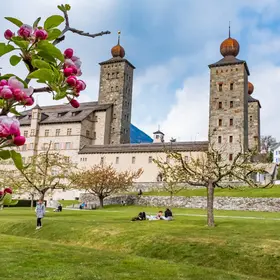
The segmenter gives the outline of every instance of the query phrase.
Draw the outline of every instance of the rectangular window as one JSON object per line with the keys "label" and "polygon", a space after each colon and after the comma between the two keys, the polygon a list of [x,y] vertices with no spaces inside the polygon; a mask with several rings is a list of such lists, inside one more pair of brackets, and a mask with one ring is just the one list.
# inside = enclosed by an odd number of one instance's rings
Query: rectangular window
{"label": "rectangular window", "polygon": [[88,130],[86,130],[86,137],[90,137],[90,131]]}
{"label": "rectangular window", "polygon": [[105,164],[104,163],[104,157],[101,157],[100,162],[101,165]]}
{"label": "rectangular window", "polygon": [[222,109],[222,102],[219,102],[218,104],[218,108],[221,109]]}
{"label": "rectangular window", "polygon": [[24,137],[27,138],[28,136],[28,131],[24,131]]}
{"label": "rectangular window", "polygon": [[59,150],[60,148],[60,143],[54,143],[54,148],[55,150]]}
{"label": "rectangular window", "polygon": [[250,116],[250,122],[252,122],[253,118],[252,120],[252,116]]}
{"label": "rectangular window", "polygon": [[60,134],[60,129],[56,129],[56,133],[55,136],[59,136]]}
{"label": "rectangular window", "polygon": [[22,147],[22,151],[26,151],[27,147],[27,145],[25,143]]}
{"label": "rectangular window", "polygon": [[233,119],[230,119],[230,126],[233,126]]}
{"label": "rectangular window", "polygon": [[188,162],[189,161],[189,157],[187,156],[185,156],[184,159],[185,162]]}
{"label": "rectangular window", "polygon": [[219,92],[222,92],[222,84],[219,84]]}
{"label": "rectangular window", "polygon": [[96,132],[93,132],[93,138],[95,141],[96,137]]}
{"label": "rectangular window", "polygon": [[29,145],[29,150],[33,150],[34,146],[33,142],[32,144],[31,142]]}
{"label": "rectangular window", "polygon": [[45,136],[48,137],[49,135],[49,130],[45,130]]}
{"label": "rectangular window", "polygon": [[66,142],[65,147],[65,149],[69,150],[71,147],[71,143],[70,142]]}
{"label": "rectangular window", "polygon": [[229,160],[232,161],[233,159],[233,154],[229,154]]}
{"label": "rectangular window", "polygon": [[221,161],[222,157],[221,158],[221,154],[218,154],[218,160]]}
{"label": "rectangular window", "polygon": [[229,136],[229,142],[232,143],[233,143],[233,136]]}
{"label": "rectangular window", "polygon": [[230,108],[233,108],[233,101],[230,101]]}
{"label": "rectangular window", "polygon": [[218,136],[218,143],[221,143],[222,141],[222,137],[220,136]]}
{"label": "rectangular window", "polygon": [[35,136],[35,129],[31,129],[31,133],[30,136]]}
{"label": "rectangular window", "polygon": [[233,83],[230,83],[230,90],[233,90]]}
{"label": "rectangular window", "polygon": [[119,164],[119,157],[116,157],[116,164]]}
{"label": "rectangular window", "polygon": [[43,146],[43,150],[47,150],[49,145],[48,143],[44,143]]}
{"label": "rectangular window", "polygon": [[69,127],[67,130],[67,136],[70,136],[72,131],[71,127],[70,129]]}
{"label": "rectangular window", "polygon": [[222,119],[219,119],[219,126],[222,126]]}
{"label": "rectangular window", "polygon": [[153,159],[153,157],[151,156],[149,156],[148,161],[148,163],[152,163]]}
{"label": "rectangular window", "polygon": [[170,157],[168,155],[166,158],[166,163],[170,163]]}
{"label": "rectangular window", "polygon": [[135,164],[136,158],[134,157],[132,157],[132,164]]}

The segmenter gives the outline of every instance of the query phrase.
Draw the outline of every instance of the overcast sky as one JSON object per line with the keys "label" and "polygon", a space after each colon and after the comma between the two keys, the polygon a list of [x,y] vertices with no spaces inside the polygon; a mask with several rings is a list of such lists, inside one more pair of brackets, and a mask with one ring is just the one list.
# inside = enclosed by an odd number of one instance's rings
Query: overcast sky
{"label": "overcast sky", "polygon": [[[207,139],[209,90],[209,72],[208,65],[222,58],[219,51],[220,44],[228,35],[228,22],[231,21],[232,37],[238,40],[240,44],[239,58],[247,61],[251,75],[249,79],[255,86],[253,97],[261,101],[261,135],[270,134],[280,139],[280,129],[278,129],[280,96],[280,0],[274,0],[127,0],[74,0],[70,1],[42,0],[10,0],[0,7],[0,31],[2,35],[6,28],[17,30],[15,26],[5,20],[4,16],[19,17],[23,22],[31,25],[38,16],[44,18],[61,12],[56,8],[57,4],[68,3],[73,7],[69,14],[72,27],[93,33],[109,29],[113,34],[94,39],[68,34],[66,40],[60,46],[61,50],[71,46],[82,60],[83,79],[87,82],[87,90],[81,94],[81,101],[97,100],[99,81],[99,67],[98,63],[111,57],[110,51],[117,41],[117,31],[122,30],[121,43],[126,51],[126,58],[136,66],[134,78],[132,123],[150,135],[160,126],[167,138],[173,137],[179,140],[202,140]],[[8,65],[8,55],[0,59],[2,73],[13,73],[24,77],[25,73],[24,67],[16,68]],[[53,104],[51,98],[45,94],[39,97],[39,105]]]}

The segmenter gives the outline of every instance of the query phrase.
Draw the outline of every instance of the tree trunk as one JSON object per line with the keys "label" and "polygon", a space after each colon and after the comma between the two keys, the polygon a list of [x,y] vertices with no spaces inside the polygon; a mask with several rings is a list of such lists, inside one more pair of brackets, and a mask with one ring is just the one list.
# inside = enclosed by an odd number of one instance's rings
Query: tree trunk
{"label": "tree trunk", "polygon": [[33,208],[34,200],[34,194],[31,194],[31,208]]}
{"label": "tree trunk", "polygon": [[104,204],[103,206],[104,197],[103,196],[99,196],[100,208],[103,208]]}
{"label": "tree trunk", "polygon": [[214,199],[214,188],[213,183],[214,182],[210,181],[207,186],[207,224],[209,227],[213,227],[215,226],[214,219],[213,207]]}
{"label": "tree trunk", "polygon": [[172,205],[173,199],[173,192],[170,192],[170,207]]}

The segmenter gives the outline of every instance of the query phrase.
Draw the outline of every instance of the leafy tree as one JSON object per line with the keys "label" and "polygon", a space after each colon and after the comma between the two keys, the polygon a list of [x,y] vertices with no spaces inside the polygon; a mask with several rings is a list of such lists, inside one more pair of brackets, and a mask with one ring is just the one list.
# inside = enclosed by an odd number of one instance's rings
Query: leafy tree
{"label": "leafy tree", "polygon": [[19,193],[28,193],[33,197],[37,195],[40,199],[44,199],[45,195],[49,190],[62,189],[69,189],[73,182],[71,178],[71,172],[76,172],[76,167],[69,159],[69,157],[64,156],[58,153],[51,153],[50,151],[51,143],[46,152],[36,155],[32,157],[29,164],[25,168],[11,172],[12,171],[1,171],[0,185],[6,185],[10,186]]}
{"label": "leafy tree", "polygon": [[[178,169],[171,168],[171,166],[167,164],[165,165],[161,165],[160,172],[161,181],[163,182],[163,189],[169,193],[170,197],[170,203],[172,203],[173,197],[173,196],[179,192],[183,189],[183,186],[179,184],[181,183],[180,179],[180,174],[177,174]],[[154,159],[154,162],[157,163],[157,160]]]}
{"label": "leafy tree", "polygon": [[[233,158],[231,162],[223,158],[220,150],[214,149],[210,144],[208,151],[198,157],[193,157],[189,160],[185,161],[181,153],[171,151],[167,153],[171,160],[167,162],[159,159],[155,160],[156,163],[162,173],[166,170],[171,173],[173,172],[178,177],[178,181],[194,186],[204,186],[207,190],[207,223],[209,227],[215,226],[213,209],[214,197],[214,191],[216,187],[231,187],[230,184],[226,185],[223,185],[226,181],[233,180],[241,181],[247,184],[251,187],[260,187],[254,180],[254,175],[259,172],[262,173],[266,173],[265,166],[261,164],[252,163],[251,160],[257,154],[253,151],[243,152],[244,153],[238,152]],[[261,186],[264,187],[270,186],[272,182],[269,182],[266,186]]]}
{"label": "leafy tree", "polygon": [[272,148],[275,143],[276,145],[276,139],[270,135],[266,136],[261,136],[261,149],[263,150],[268,154],[271,149]]}
{"label": "leafy tree", "polygon": [[[86,83],[78,78],[81,76],[81,61],[74,53],[73,48],[66,49],[63,54],[56,45],[64,40],[67,32],[72,32],[79,35],[93,38],[111,33],[107,31],[94,34],[88,33],[70,26],[68,13],[71,8],[69,4],[57,6],[64,15],[53,15],[48,18],[40,25],[41,17],[37,18],[34,22],[32,26],[24,23],[17,18],[9,17],[4,18],[13,24],[17,27],[16,33],[9,29],[5,31],[4,36],[7,41],[0,43],[0,57],[11,54],[9,61],[12,66],[16,66],[22,62],[27,68],[28,74],[25,78],[19,77],[13,74],[5,74],[0,77],[0,160],[12,159],[19,170],[24,168],[21,155],[7,147],[22,146],[25,142],[25,137],[20,134],[19,121],[12,117],[10,113],[18,115],[17,108],[21,106],[32,106],[34,102],[33,94],[37,92],[45,92],[53,95],[53,100],[67,99],[70,104],[75,108],[79,107],[79,102],[75,99],[79,96],[79,92],[86,88]],[[33,88],[29,86],[30,82],[35,82],[44,85],[40,88]],[[64,21],[65,25],[63,29],[59,28]]]}
{"label": "leafy tree", "polygon": [[91,169],[84,171],[78,173],[73,176],[74,185],[80,190],[84,190],[98,197],[100,202],[100,207],[103,207],[104,198],[105,198],[122,191],[126,191],[132,184],[135,179],[139,178],[143,171],[144,170],[140,169],[135,172],[128,171],[124,171],[120,172],[111,166],[99,165],[94,165]]}

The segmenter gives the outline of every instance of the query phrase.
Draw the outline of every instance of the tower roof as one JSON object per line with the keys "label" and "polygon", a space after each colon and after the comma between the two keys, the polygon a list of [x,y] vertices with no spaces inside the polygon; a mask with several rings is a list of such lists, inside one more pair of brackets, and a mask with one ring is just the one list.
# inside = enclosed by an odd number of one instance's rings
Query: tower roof
{"label": "tower roof", "polygon": [[164,133],[159,130],[156,131],[152,134],[159,134],[164,135]]}
{"label": "tower roof", "polygon": [[120,36],[121,32],[119,30],[118,32],[118,44],[111,49],[111,53],[113,57],[119,57],[123,58],[125,56],[125,52],[124,48],[120,45]]}
{"label": "tower roof", "polygon": [[231,39],[230,28],[230,24],[229,27],[229,37],[221,43],[220,47],[220,51],[222,55],[222,56],[226,57],[228,56],[232,56],[236,57],[239,53],[240,46],[239,45],[238,41],[232,38]]}

